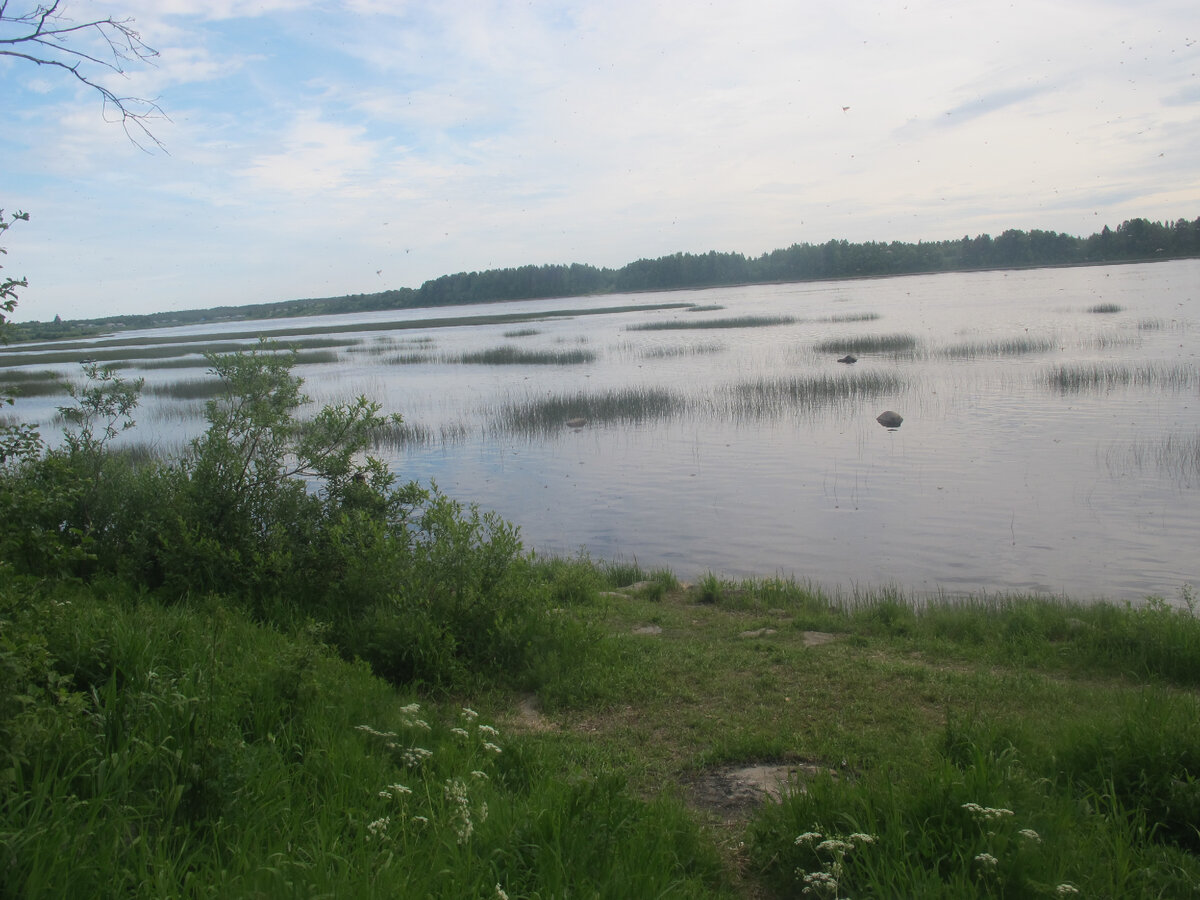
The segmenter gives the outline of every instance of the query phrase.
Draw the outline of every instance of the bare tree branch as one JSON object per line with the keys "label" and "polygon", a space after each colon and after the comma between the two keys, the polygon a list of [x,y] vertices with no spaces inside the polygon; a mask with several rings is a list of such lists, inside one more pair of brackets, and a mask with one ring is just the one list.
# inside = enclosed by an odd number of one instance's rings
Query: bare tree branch
{"label": "bare tree branch", "polygon": [[[9,0],[0,3],[0,54],[68,72],[78,81],[99,93],[103,99],[106,120],[117,121],[109,118],[108,110],[115,110],[126,134],[135,145],[144,150],[146,141],[165,152],[165,146],[150,130],[149,121],[168,118],[155,101],[136,97],[123,97],[102,84],[83,67],[87,65],[125,76],[126,66],[132,64],[153,64],[159,53],[145,43],[134,28],[132,19],[116,19],[111,16],[77,23],[66,17],[60,0],[41,4],[23,13],[9,12]],[[74,45],[70,42],[89,39],[101,47],[99,52]]]}

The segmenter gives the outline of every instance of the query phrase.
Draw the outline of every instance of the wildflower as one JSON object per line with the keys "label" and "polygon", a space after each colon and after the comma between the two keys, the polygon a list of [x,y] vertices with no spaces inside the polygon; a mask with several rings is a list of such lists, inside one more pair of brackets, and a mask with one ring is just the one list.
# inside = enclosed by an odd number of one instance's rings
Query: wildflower
{"label": "wildflower", "polygon": [[463,707],[462,710],[462,717],[468,722],[472,722],[478,718],[478,713],[472,709]]}
{"label": "wildflower", "polygon": [[401,757],[405,765],[409,767],[417,767],[426,759],[432,756],[432,752],[424,748],[416,747],[413,747],[402,750]]}
{"label": "wildflower", "polygon": [[1005,817],[1010,817],[1014,815],[1012,810],[1001,808],[997,808],[983,807],[975,803],[963,803],[962,808],[966,810],[978,821],[989,821]]}
{"label": "wildflower", "polygon": [[1041,842],[1040,835],[1035,830],[1026,828],[1018,831],[1019,835],[1024,838],[1036,842]]}
{"label": "wildflower", "polygon": [[819,840],[822,836],[819,832],[807,832],[800,835],[795,839],[795,845],[800,845],[810,843],[815,840]]}
{"label": "wildflower", "polygon": [[409,722],[409,725],[425,731],[430,731],[431,727],[427,721],[420,719],[416,719]]}
{"label": "wildflower", "polygon": [[495,886],[496,895],[498,900],[509,900],[507,893],[503,889],[501,885],[498,882]]}
{"label": "wildflower", "polygon": [[404,785],[397,783],[395,783],[388,786],[388,790],[397,795],[407,795],[412,794],[412,790]]}
{"label": "wildflower", "polygon": [[498,755],[502,752],[501,748],[495,744],[490,742],[484,742],[483,749],[488,752]]}
{"label": "wildflower", "polygon": [[1069,883],[1060,883],[1055,890],[1056,894],[1060,896],[1077,895],[1080,893],[1079,889]]}
{"label": "wildflower", "polygon": [[424,816],[416,815],[411,818],[412,823],[423,827],[429,825],[429,819]]}
{"label": "wildflower", "polygon": [[489,725],[480,725],[478,729],[480,733],[493,737],[498,737],[499,733],[495,728]]}
{"label": "wildflower", "polygon": [[871,844],[876,840],[875,836],[863,833],[854,833],[848,836],[847,840],[853,843],[864,844]]}
{"label": "wildflower", "polygon": [[974,857],[975,861],[985,868],[990,869],[994,869],[998,864],[998,859],[994,856],[985,852],[979,854]]}
{"label": "wildflower", "polygon": [[451,730],[452,733],[461,738],[465,739],[469,737],[469,733],[464,729],[460,727],[453,727]]}
{"label": "wildflower", "polygon": [[386,790],[382,790],[378,792],[378,796],[384,799],[388,799],[388,800],[392,799],[392,794]]}
{"label": "wildflower", "polygon": [[368,838],[382,837],[386,835],[387,828],[390,824],[390,817],[383,817],[367,824],[367,828],[369,833]]}
{"label": "wildflower", "polygon": [[489,780],[488,776],[485,772],[478,770],[473,770],[470,774],[472,777],[478,780],[485,781]]}
{"label": "wildflower", "polygon": [[406,716],[415,716],[420,710],[419,704],[414,702],[400,708],[400,713]]}
{"label": "wildflower", "polygon": [[854,849],[853,845],[844,841],[837,839],[828,839],[817,845],[816,849],[818,852],[824,851],[842,854]]}

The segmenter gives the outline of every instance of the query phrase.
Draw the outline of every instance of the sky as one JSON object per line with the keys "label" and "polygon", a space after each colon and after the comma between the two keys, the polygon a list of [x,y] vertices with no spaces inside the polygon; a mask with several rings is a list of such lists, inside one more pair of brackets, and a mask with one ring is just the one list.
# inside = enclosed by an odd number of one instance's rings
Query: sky
{"label": "sky", "polygon": [[[737,251],[752,256],[797,243],[939,240],[1038,228],[1083,236],[1134,217],[1168,221],[1200,218],[1200,17],[1194,0],[1021,0],[981,3],[970,0],[576,0],[63,0],[70,19],[128,18],[159,57],[122,75],[84,69],[119,95],[154,99],[167,117],[148,123],[164,149],[132,142],[95,93],[63,71],[0,56],[0,208],[31,213],[3,236],[5,274],[27,278],[14,319],[80,318],[376,292],[468,270],[577,262],[609,267],[677,252]],[[8,16],[35,4],[9,0]]]}

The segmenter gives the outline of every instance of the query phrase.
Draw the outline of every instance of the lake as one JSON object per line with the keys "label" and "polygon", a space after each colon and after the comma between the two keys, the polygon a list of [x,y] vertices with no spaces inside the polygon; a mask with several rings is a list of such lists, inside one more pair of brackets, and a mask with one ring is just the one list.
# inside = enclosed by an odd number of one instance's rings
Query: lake
{"label": "lake", "polygon": [[[1200,260],[1133,265],[966,273],[618,295],[194,327],[141,333],[156,338],[321,326],[347,341],[321,361],[297,366],[309,394],[320,404],[365,394],[404,416],[410,430],[379,450],[397,472],[499,513],[520,526],[526,546],[543,553],[635,560],[644,568],[666,566],[688,582],[710,570],[726,577],[782,575],[845,590],[891,586],[919,595],[1015,592],[1138,601],[1151,594],[1178,601],[1200,573]],[[132,439],[174,448],[199,430],[198,402],[146,395]],[[152,388],[203,375],[199,357],[195,369],[130,369]],[[44,422],[61,397],[18,401],[17,415]],[[518,361],[470,363],[471,355],[500,348]],[[493,314],[525,314],[529,320],[452,324]],[[902,426],[888,430],[875,420],[886,409],[902,414]],[[839,363],[849,348],[858,362]]]}

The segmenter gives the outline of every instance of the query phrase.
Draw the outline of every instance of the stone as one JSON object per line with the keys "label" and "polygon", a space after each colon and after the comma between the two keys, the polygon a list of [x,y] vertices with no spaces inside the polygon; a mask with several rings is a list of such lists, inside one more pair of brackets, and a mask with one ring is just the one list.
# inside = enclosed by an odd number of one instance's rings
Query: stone
{"label": "stone", "polygon": [[858,362],[857,357],[848,354],[836,361],[840,363],[851,364]]}
{"label": "stone", "polygon": [[586,418],[579,417],[568,419],[565,423],[567,427],[574,429],[584,428],[588,424],[588,420]]}
{"label": "stone", "polygon": [[877,422],[887,428],[898,428],[903,421],[902,416],[894,411],[889,410],[880,414],[877,418]]}

